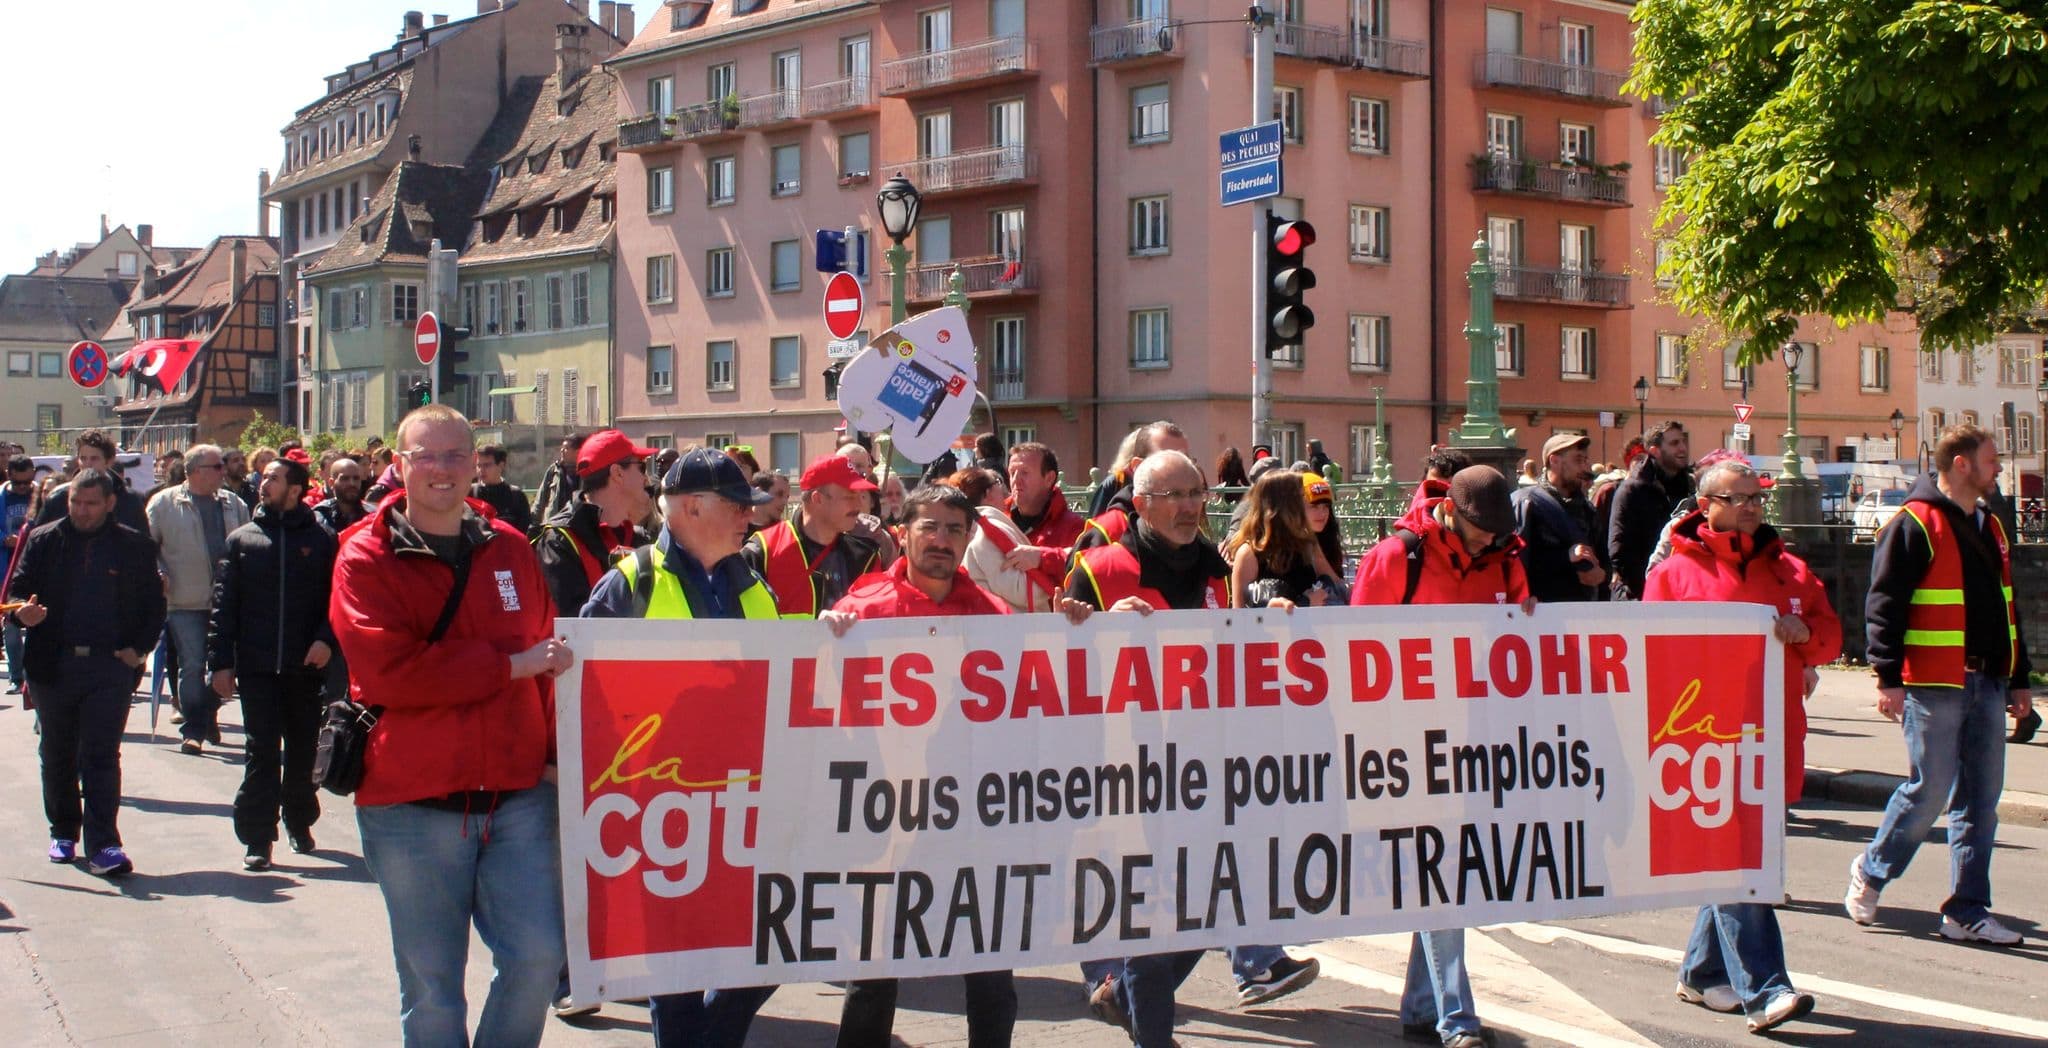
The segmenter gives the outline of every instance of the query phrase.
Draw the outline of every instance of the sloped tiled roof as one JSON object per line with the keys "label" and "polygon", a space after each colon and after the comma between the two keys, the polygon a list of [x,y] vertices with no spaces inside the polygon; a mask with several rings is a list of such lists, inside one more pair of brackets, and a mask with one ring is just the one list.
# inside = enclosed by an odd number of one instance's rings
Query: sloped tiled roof
{"label": "sloped tiled roof", "polygon": [[732,0],[717,0],[704,24],[680,31],[672,29],[667,5],[658,6],[633,41],[608,60],[614,65],[663,51],[787,21],[815,18],[847,10],[878,7],[878,0],[770,0],[764,10],[735,18],[731,16]]}
{"label": "sloped tiled roof", "polygon": [[121,283],[102,279],[25,275],[10,275],[0,279],[0,340],[38,342],[67,342],[96,338],[119,310],[125,297]]}
{"label": "sloped tiled roof", "polygon": [[217,239],[199,255],[181,266],[168,271],[160,279],[157,295],[136,302],[131,308],[148,310],[158,308],[192,310],[227,304],[236,289],[225,288],[229,276],[231,246],[238,241],[246,246],[245,265],[248,274],[276,266],[279,255],[274,241],[256,236],[224,236]]}
{"label": "sloped tiled roof", "polygon": [[[362,214],[343,231],[340,238],[308,272],[315,276],[378,263],[425,263],[432,239],[440,239],[444,247],[459,247],[466,238],[471,219],[488,186],[488,174],[457,166],[401,161]],[[425,228],[415,231],[416,221]]]}
{"label": "sloped tiled roof", "polygon": [[[521,79],[476,154],[479,166],[499,166],[500,172],[477,216],[571,203],[581,196],[612,195],[614,161],[601,158],[617,140],[615,80],[596,70],[575,78],[564,91],[555,77]],[[498,261],[591,248],[606,242],[614,223],[601,219],[601,208],[588,199],[574,228],[556,232],[551,221],[543,221],[534,236],[520,237],[515,227],[493,242],[484,242],[485,221],[473,223],[462,254],[465,261]],[[540,170],[530,170],[533,157],[541,157]],[[574,153],[572,167],[563,153]]]}
{"label": "sloped tiled roof", "polygon": [[[399,109],[403,108],[410,89],[413,68],[409,59],[406,64],[372,77],[325,98],[297,114],[286,130],[287,137],[303,124],[311,124],[317,141],[317,129],[321,122],[340,113],[351,112],[359,104],[387,91],[395,91],[400,95]],[[316,159],[285,171],[272,182],[266,195],[315,179],[328,172],[343,168],[375,155],[393,144],[398,113],[387,116],[387,127],[393,129],[381,137],[362,136],[346,149],[330,152]]]}

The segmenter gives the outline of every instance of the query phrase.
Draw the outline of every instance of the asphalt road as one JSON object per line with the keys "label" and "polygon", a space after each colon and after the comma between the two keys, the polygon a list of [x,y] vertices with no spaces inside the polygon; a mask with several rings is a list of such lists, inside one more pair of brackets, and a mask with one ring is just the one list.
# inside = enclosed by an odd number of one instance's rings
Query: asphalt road
{"label": "asphalt road", "polygon": [[[139,870],[118,883],[47,863],[30,718],[9,698],[0,707],[0,979],[0,1042],[9,1045],[392,1045],[398,1043],[395,983],[382,904],[361,863],[349,805],[330,803],[311,858],[281,852],[275,870],[243,872],[227,815],[238,777],[238,706],[226,707],[229,747],[200,758],[179,755],[168,732],[150,739],[146,704],[135,707],[125,753],[127,803],[121,826]],[[1876,813],[1823,805],[1801,809],[1791,827],[1787,881],[1794,902],[1780,913],[1796,983],[1821,999],[1815,1016],[1783,1029],[1784,1042],[1849,1046],[2018,1045],[2048,1041],[2048,939],[2005,950],[1948,944],[1935,935],[1948,870],[1939,832],[1909,874],[1886,895],[1878,927],[1861,930],[1843,917],[1839,902],[1848,858],[1869,837]],[[1680,1004],[1671,997],[1676,960],[1692,921],[1691,911],[1665,911],[1543,926],[1517,925],[1472,934],[1467,945],[1481,1014],[1505,1045],[1573,1046],[1755,1044],[1739,1019]],[[1395,1007],[1406,937],[1374,937],[1316,944],[1325,974],[1307,990],[1263,1010],[1238,1011],[1224,959],[1210,954],[1182,992],[1182,1045],[1367,1045],[1400,1043]],[[1087,1048],[1128,1044],[1121,1033],[1086,1017],[1076,973],[1064,966],[1019,972],[1021,1015],[1016,1044]],[[2036,886],[2048,884],[2048,829],[2007,824],[1993,871],[2008,922],[2031,936],[2047,907]],[[840,1002],[836,987],[813,984],[783,988],[763,1012],[750,1046],[830,1045]],[[903,1045],[964,1045],[957,980],[939,979],[905,985],[896,1031]],[[549,1046],[646,1045],[646,1010],[609,1004],[601,1015],[576,1025],[550,1020]],[[490,973],[480,945],[470,963],[471,1000],[480,1001]]]}

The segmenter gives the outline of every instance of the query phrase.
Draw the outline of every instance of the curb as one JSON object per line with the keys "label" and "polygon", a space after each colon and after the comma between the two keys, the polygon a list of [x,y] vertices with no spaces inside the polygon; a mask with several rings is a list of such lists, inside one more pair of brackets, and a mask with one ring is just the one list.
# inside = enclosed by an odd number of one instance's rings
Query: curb
{"label": "curb", "polygon": [[[1803,795],[1806,800],[1824,800],[1865,808],[1882,809],[1898,786],[1906,781],[1906,776],[1863,770],[1810,767],[1804,769]],[[2002,795],[1997,809],[2001,820],[2048,827],[2048,795],[2007,790]]]}

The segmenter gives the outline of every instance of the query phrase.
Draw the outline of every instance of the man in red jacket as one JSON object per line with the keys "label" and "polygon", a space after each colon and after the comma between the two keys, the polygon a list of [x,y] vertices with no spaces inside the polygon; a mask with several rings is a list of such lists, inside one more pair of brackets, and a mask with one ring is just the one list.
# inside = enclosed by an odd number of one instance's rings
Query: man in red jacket
{"label": "man in red jacket", "polygon": [[[1533,608],[1520,558],[1512,501],[1516,486],[1492,466],[1467,466],[1448,479],[1447,496],[1427,499],[1401,519],[1396,532],[1373,547],[1361,561],[1351,601],[1352,605],[1519,603],[1525,612]],[[1400,1010],[1405,1035],[1420,1038],[1436,1035],[1447,1048],[1480,1048],[1491,1041],[1477,1017],[1463,957],[1463,929],[1448,929],[1414,934]]]}
{"label": "man in red jacket", "polygon": [[[1738,458],[1713,463],[1697,480],[1701,506],[1674,526],[1671,555],[1647,576],[1644,601],[1765,603],[1778,611],[1773,633],[1784,643],[1784,725],[1776,735],[1785,754],[1785,795],[1787,804],[1799,798],[1803,781],[1804,697],[1809,669],[1833,660],[1841,651],[1841,626],[1822,586],[1803,561],[1785,551],[1776,531],[1762,519],[1767,494],[1754,470]],[[1791,988],[1776,914],[1767,903],[1742,903],[1701,907],[1675,991],[1680,1000],[1725,1012],[1744,1011],[1752,1033],[1771,1029],[1811,1012],[1815,999]]]}
{"label": "man in red jacket", "polygon": [[[383,712],[369,737],[356,805],[365,862],[385,899],[399,978],[404,1044],[537,1046],[565,956],[558,848],[551,679],[573,665],[572,652],[551,633],[555,611],[525,536],[466,498],[473,470],[474,436],[464,417],[446,405],[428,405],[407,415],[397,430],[403,488],[343,535],[330,599],[331,626],[349,659],[355,700]],[[467,1022],[464,977],[471,923],[492,951],[496,975],[472,1039]]]}

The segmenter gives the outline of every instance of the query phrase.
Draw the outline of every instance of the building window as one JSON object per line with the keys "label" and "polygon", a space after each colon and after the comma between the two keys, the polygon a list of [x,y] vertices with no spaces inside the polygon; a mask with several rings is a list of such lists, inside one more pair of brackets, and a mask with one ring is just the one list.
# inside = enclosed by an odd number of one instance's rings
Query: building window
{"label": "building window", "polygon": [[735,387],[735,342],[728,340],[708,342],[706,357],[706,388],[710,391],[732,391]]}
{"label": "building window", "polygon": [[1169,310],[1162,308],[1131,311],[1130,317],[1131,363],[1133,368],[1163,368],[1170,365],[1170,333]]}
{"label": "building window", "polygon": [[1495,324],[1496,345],[1495,349],[1497,374],[1502,377],[1522,377],[1524,373],[1523,325],[1516,323]]}
{"label": "building window", "polygon": [[672,76],[659,76],[648,79],[646,89],[647,113],[651,115],[665,115],[675,110],[674,80]]}
{"label": "building window", "polygon": [[277,321],[276,306],[266,304],[257,306],[257,326],[267,329],[274,327]]}
{"label": "building window", "polygon": [[1130,93],[1130,129],[1129,136],[1131,144],[1146,144],[1170,141],[1170,93],[1168,84],[1160,83],[1134,87]]}
{"label": "building window", "polygon": [[58,378],[64,376],[63,354],[52,352],[38,353],[37,366],[38,377],[49,378]]}
{"label": "building window", "polygon": [[1739,343],[1729,345],[1723,352],[1723,374],[1722,379],[1724,388],[1746,389],[1755,386],[1755,372],[1754,365],[1743,365],[1738,362],[1743,346]]}
{"label": "building window", "polygon": [[871,138],[869,132],[859,132],[839,136],[840,176],[844,181],[869,176],[871,172]]}
{"label": "building window", "polygon": [[500,334],[504,329],[503,286],[501,282],[493,281],[484,285],[484,331],[488,334]]}
{"label": "building window", "polygon": [[736,65],[729,62],[710,66],[707,71],[707,99],[716,103],[736,94]]}
{"label": "building window", "polygon": [[566,320],[564,277],[560,274],[548,274],[544,277],[545,311],[546,322],[548,330],[559,330],[565,326]]}
{"label": "building window", "polygon": [[10,351],[7,355],[7,374],[11,377],[23,377],[32,375],[33,359],[31,352],[21,351]]}
{"label": "building window", "polygon": [[281,361],[275,358],[253,357],[250,359],[249,390],[252,395],[275,395],[279,390],[279,380]]}
{"label": "building window", "polygon": [[515,278],[509,281],[511,313],[511,331],[518,332],[528,331],[532,324],[530,280],[526,278]]}
{"label": "building window", "polygon": [[1595,332],[1592,328],[1567,326],[1560,329],[1560,377],[1567,380],[1593,380],[1596,370],[1596,351]]}
{"label": "building window", "polygon": [[1385,373],[1389,368],[1390,317],[1383,315],[1351,314],[1349,318],[1349,365],[1352,370],[1375,373]]}
{"label": "building window", "polygon": [[1377,463],[1374,454],[1374,444],[1375,426],[1363,424],[1353,424],[1349,427],[1350,469],[1350,476],[1355,479],[1368,478]]}
{"label": "building window", "polygon": [[1020,444],[1038,442],[1038,432],[1035,424],[1004,424],[998,433],[1005,447],[1014,447]]}
{"label": "building window", "polygon": [[1350,256],[1352,261],[1365,262],[1386,262],[1389,258],[1387,218],[1387,209],[1378,206],[1352,205],[1350,209]]}
{"label": "building window", "polygon": [[650,394],[669,394],[673,392],[674,370],[674,351],[672,346],[649,346],[646,355],[646,392]]}
{"label": "building window", "polygon": [[992,377],[991,399],[997,401],[1016,401],[1025,396],[1025,371],[1024,344],[1025,318],[1021,316],[1006,316],[993,319],[990,326]]}
{"label": "building window", "polygon": [[2033,359],[2035,350],[2025,343],[2000,343],[1999,348],[1999,385],[2033,386]]}
{"label": "building window", "polygon": [[367,288],[358,287],[351,290],[350,327],[355,328],[367,327],[369,319],[369,294]]}
{"label": "building window", "polygon": [[1927,435],[1927,443],[1931,445],[1946,426],[1946,416],[1945,411],[1938,409],[1930,409],[1927,413],[1927,419],[1924,431]]}
{"label": "building window", "polygon": [[1350,148],[1353,152],[1384,155],[1390,151],[1390,140],[1387,133],[1388,107],[1385,100],[1352,96],[1350,100]]}
{"label": "building window", "polygon": [[770,470],[794,476],[800,473],[805,465],[801,457],[801,434],[796,432],[771,432],[768,441],[768,460],[764,465]]}
{"label": "building window", "polygon": [[770,339],[770,367],[769,384],[771,388],[795,388],[801,385],[801,368],[802,364],[801,339],[796,336],[781,336]]}
{"label": "building window", "polygon": [[1957,382],[1962,385],[1976,386],[1980,368],[1975,349],[1957,350]]}
{"label": "building window", "polygon": [[1668,188],[1684,175],[1690,164],[1689,157],[1681,150],[1657,143],[1653,148],[1653,185],[1659,189]]}
{"label": "building window", "polygon": [[1495,159],[1512,160],[1520,158],[1522,150],[1521,118],[1516,114],[1489,112],[1487,116],[1487,154]]}
{"label": "building window", "polygon": [[1675,287],[1676,279],[1671,274],[1676,259],[1674,242],[1668,238],[1657,238],[1653,244],[1653,276],[1655,285],[1659,288],[1668,289]]}
{"label": "building window", "polygon": [[349,388],[349,428],[360,429],[366,425],[366,409],[368,377],[366,373],[358,372],[350,375]]}
{"label": "building window", "polygon": [[733,248],[729,247],[711,248],[707,253],[706,280],[706,297],[728,297],[734,294],[733,282],[734,270]]}
{"label": "building window", "polygon": [[547,424],[549,416],[550,372],[546,369],[537,369],[534,376],[534,402],[536,415],[535,422],[541,425]]}
{"label": "building window", "polygon": [[2031,413],[2021,413],[2016,416],[2017,429],[2014,434],[2013,448],[2014,454],[2021,456],[2032,455],[2035,450],[2035,416]]}
{"label": "building window", "polygon": [[771,195],[776,197],[795,195],[801,191],[801,172],[802,152],[800,143],[777,145],[771,151],[772,182]]}
{"label": "building window", "polygon": [[1820,355],[1817,343],[1801,343],[1804,351],[1800,354],[1797,372],[1797,386],[1801,391],[1818,391]]}
{"label": "building window", "polygon": [[647,213],[652,214],[663,214],[672,212],[674,208],[674,173],[671,166],[650,167],[647,172]]}
{"label": "building window", "polygon": [[590,279],[588,270],[576,270],[570,274],[569,280],[570,310],[570,322],[572,326],[585,326],[591,323],[590,300]]}
{"label": "building window", "polygon": [[672,302],[674,294],[673,276],[674,270],[674,259],[672,255],[659,255],[650,257],[646,260],[646,301],[651,304],[660,304]]}
{"label": "building window", "polygon": [[1131,226],[1130,231],[1130,253],[1134,255],[1160,255],[1169,251],[1167,196],[1152,196],[1133,199],[1130,203]]}
{"label": "building window", "polygon": [[1890,384],[1890,349],[1884,346],[1867,345],[1860,347],[1860,382],[1862,391],[1879,393],[1888,392]]}
{"label": "building window", "polygon": [[1559,123],[1560,140],[1559,161],[1564,164],[1590,165],[1596,162],[1594,148],[1594,129],[1590,125],[1571,123]]}
{"label": "building window", "polygon": [[732,156],[711,157],[707,162],[707,201],[711,206],[730,204],[735,200],[736,178],[736,157]]}
{"label": "building window", "polygon": [[573,428],[579,424],[579,397],[580,387],[578,370],[574,368],[564,368],[562,372],[562,424]]}
{"label": "building window", "polygon": [[786,292],[798,290],[801,282],[801,259],[800,242],[796,240],[782,240],[771,243],[771,292]]}
{"label": "building window", "polygon": [[1302,91],[1299,87],[1279,86],[1274,89],[1274,119],[1282,123],[1284,140],[1289,144],[1299,144],[1303,143],[1302,112]]}
{"label": "building window", "polygon": [[1655,362],[1656,382],[1660,385],[1675,386],[1684,384],[1686,378],[1685,355],[1685,341],[1682,336],[1670,333],[1658,333],[1656,337],[1656,358]]}
{"label": "building window", "polygon": [[1938,350],[1922,351],[1921,362],[1921,373],[1924,380],[1931,382],[1941,382],[1944,374],[1943,353]]}

